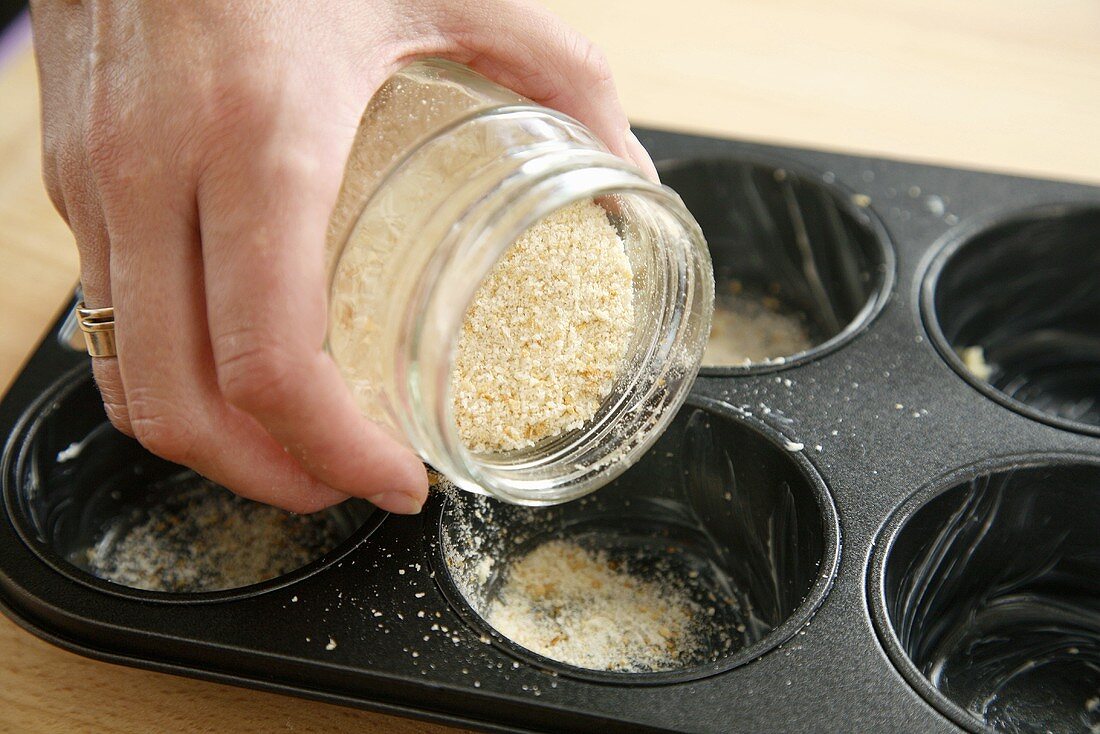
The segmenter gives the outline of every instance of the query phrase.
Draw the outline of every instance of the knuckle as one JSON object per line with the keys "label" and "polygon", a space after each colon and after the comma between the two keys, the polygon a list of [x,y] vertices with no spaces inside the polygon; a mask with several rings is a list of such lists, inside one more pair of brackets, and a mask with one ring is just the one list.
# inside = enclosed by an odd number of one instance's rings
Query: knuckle
{"label": "knuckle", "polygon": [[220,390],[228,402],[249,413],[258,414],[270,413],[280,405],[293,387],[291,370],[287,361],[268,336],[251,329],[247,329],[217,336],[214,340],[215,367]]}
{"label": "knuckle", "polygon": [[202,137],[204,145],[216,151],[254,142],[273,124],[272,108],[274,104],[273,94],[269,86],[260,81],[253,73],[237,70],[230,70],[212,87],[202,94],[196,114],[201,123],[196,134]]}
{"label": "knuckle", "polygon": [[60,182],[60,176],[52,166],[44,166],[43,171],[43,180],[48,197],[52,205],[65,221],[69,223],[69,216],[67,204],[63,189]]}
{"label": "knuckle", "polygon": [[75,197],[86,179],[87,174],[76,146],[62,143],[53,143],[43,149],[43,178],[50,201],[70,224],[73,217],[71,198]]}
{"label": "knuckle", "polygon": [[[78,169],[86,165],[93,175],[109,174],[117,171],[123,158],[123,154],[126,148],[120,141],[121,136],[118,131],[119,124],[117,120],[111,118],[108,113],[97,111],[93,108],[84,121],[80,141],[83,152],[83,160],[74,155],[72,165]],[[70,173],[63,168],[63,173]]]}
{"label": "knuckle", "polygon": [[52,135],[47,132],[44,136],[42,148],[42,161],[43,179],[51,199],[60,188],[62,151],[61,143],[56,139],[57,135]]}
{"label": "knuckle", "polygon": [[185,414],[164,401],[153,397],[139,394],[130,398],[128,411],[130,423],[134,437],[147,449],[158,456],[177,463],[187,463],[193,458],[198,436],[193,423]]}
{"label": "knuckle", "polygon": [[134,437],[125,394],[120,381],[116,365],[102,360],[95,360],[93,372],[107,418],[116,429],[129,436]]}
{"label": "knuckle", "polygon": [[579,36],[576,42],[575,52],[581,67],[596,85],[602,86],[612,83],[613,76],[610,63],[602,48],[584,36]]}
{"label": "knuckle", "polygon": [[133,428],[130,421],[128,409],[125,403],[114,402],[110,401],[105,398],[103,402],[105,411],[109,421],[116,429],[122,433],[131,437],[135,437]]}

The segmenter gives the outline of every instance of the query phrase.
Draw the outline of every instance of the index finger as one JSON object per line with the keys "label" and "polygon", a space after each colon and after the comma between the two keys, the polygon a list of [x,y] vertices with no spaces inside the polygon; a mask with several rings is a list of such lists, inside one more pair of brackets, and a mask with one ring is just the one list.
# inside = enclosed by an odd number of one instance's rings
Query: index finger
{"label": "index finger", "polygon": [[334,362],[323,350],[327,314],[323,250],[327,223],[341,180],[346,149],[309,125],[310,115],[272,115],[276,129],[265,133],[266,144],[253,141],[209,166],[198,193],[209,327],[219,385],[227,400],[255,417],[312,475],[336,490],[367,499],[387,511],[417,513],[427,496],[425,467],[410,450],[361,415]]}

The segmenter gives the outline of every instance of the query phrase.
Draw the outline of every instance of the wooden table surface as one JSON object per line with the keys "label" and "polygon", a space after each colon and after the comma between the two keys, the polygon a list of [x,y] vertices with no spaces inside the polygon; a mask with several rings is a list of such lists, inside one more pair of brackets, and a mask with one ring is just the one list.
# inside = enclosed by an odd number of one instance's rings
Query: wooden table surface
{"label": "wooden table surface", "polygon": [[[549,4],[608,51],[628,113],[638,123],[784,143],[1100,183],[1100,5],[1093,0],[972,0],[966,4],[947,0],[678,0],[674,3],[615,0],[559,0]],[[353,731],[404,734],[453,730],[317,703],[94,662],[54,648],[0,618],[0,731],[45,732]],[[77,261],[70,234],[48,202],[40,182],[37,89],[29,49],[12,54],[0,74],[0,308],[7,315],[0,333],[0,383],[9,383],[77,278]]]}

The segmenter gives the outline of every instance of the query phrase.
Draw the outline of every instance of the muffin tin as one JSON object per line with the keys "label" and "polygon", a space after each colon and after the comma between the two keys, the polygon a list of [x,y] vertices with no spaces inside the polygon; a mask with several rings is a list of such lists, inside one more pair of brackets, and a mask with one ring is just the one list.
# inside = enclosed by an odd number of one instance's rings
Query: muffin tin
{"label": "muffin tin", "polygon": [[[59,645],[100,659],[495,731],[906,731],[1097,731],[1100,714],[1100,188],[652,131],[638,134],[699,220],[712,246],[719,286],[733,278],[805,313],[815,347],[763,363],[705,368],[673,426],[639,464],[589,499],[543,511],[496,505],[493,521],[520,539],[511,545],[472,523],[482,553],[504,562],[541,537],[595,538],[605,547],[666,549],[707,588],[726,589],[733,600],[710,624],[714,653],[659,673],[621,673],[578,669],[540,657],[496,633],[477,612],[488,587],[471,586],[444,550],[471,497],[436,493],[420,517],[387,517],[356,505],[336,510],[349,537],[289,575],[236,589],[196,594],[145,592],[96,579],[72,560],[89,533],[177,471],[111,431],[95,399],[86,358],[68,348],[63,317],[39,347],[0,405],[6,516],[0,523],[0,605],[20,625]],[[967,349],[980,348],[991,372],[976,367]]]}

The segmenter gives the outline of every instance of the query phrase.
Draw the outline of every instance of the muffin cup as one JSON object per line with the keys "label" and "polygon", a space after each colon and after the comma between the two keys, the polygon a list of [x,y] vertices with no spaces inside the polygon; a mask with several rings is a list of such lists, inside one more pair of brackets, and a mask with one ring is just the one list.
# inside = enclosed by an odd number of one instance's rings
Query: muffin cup
{"label": "muffin cup", "polygon": [[1100,436],[1100,206],[1084,204],[1042,207],[1013,213],[951,235],[932,262],[922,289],[922,307],[926,324],[935,344],[954,369],[982,392],[1024,415],[1063,428]]}
{"label": "muffin cup", "polygon": [[[666,433],[636,466],[589,498],[555,508],[521,508],[454,491],[439,506],[439,522],[433,526],[436,572],[443,591],[466,620],[515,657],[564,674],[602,681],[632,684],[682,681],[726,671],[762,655],[794,634],[812,615],[825,596],[835,572],[839,545],[838,518],[823,480],[801,452],[790,450],[788,440],[762,423],[743,417],[722,403],[695,398],[679,413]],[[693,649],[666,670],[627,672],[581,668],[530,651],[492,627],[485,618],[518,560],[551,540],[563,540],[629,568],[632,576],[645,582],[672,581],[671,593],[684,594],[698,611]]]}
{"label": "muffin cup", "polygon": [[[767,346],[763,343],[778,336],[778,352],[745,364],[722,364],[704,359],[703,375],[720,375],[768,371],[809,361],[842,345],[867,326],[887,300],[894,278],[894,255],[884,227],[867,207],[865,198],[847,192],[796,165],[775,160],[705,158],[662,161],[658,165],[662,181],[678,192],[701,226],[711,254],[715,278],[715,328],[711,340],[723,338],[722,310],[732,307],[731,297],[753,308],[760,305],[760,334],[748,340],[760,350]],[[779,330],[800,333],[780,334]]]}
{"label": "muffin cup", "polygon": [[[11,518],[23,540],[57,571],[99,590],[160,601],[221,600],[277,588],[313,572],[351,547],[348,541],[363,528],[373,528],[383,515],[366,502],[352,500],[307,517],[298,517],[236,497],[185,468],[154,456],[109,423],[90,373],[82,366],[58,381],[27,414],[25,420],[9,440],[8,455],[15,464],[4,496]],[[205,541],[216,528],[201,528],[191,510],[206,508],[205,520],[225,520],[223,513],[240,513],[243,521],[262,517],[272,522],[272,530],[258,547],[227,546],[219,551],[218,563],[252,558],[257,577],[249,578],[252,567],[225,576],[241,583],[220,587],[211,580],[196,576],[183,587],[202,591],[147,590],[162,585],[159,577],[187,578],[189,569],[177,566],[191,562],[198,574],[215,560],[200,555],[219,549]],[[159,546],[163,539],[175,535],[184,545],[170,549],[173,567],[156,571],[157,558],[137,556],[145,548],[127,544],[128,535],[139,530]],[[105,569],[118,568],[120,559],[130,568],[128,580],[112,581]],[[280,568],[280,560],[268,562],[256,554],[285,554],[284,572],[270,577],[265,571]]]}
{"label": "muffin cup", "polygon": [[1000,470],[957,473],[916,494],[888,523],[874,563],[870,591],[877,625],[887,650],[903,674],[923,696],[958,723],[974,731],[1040,732],[1094,732],[1100,722],[1100,457],[1019,458]]}

